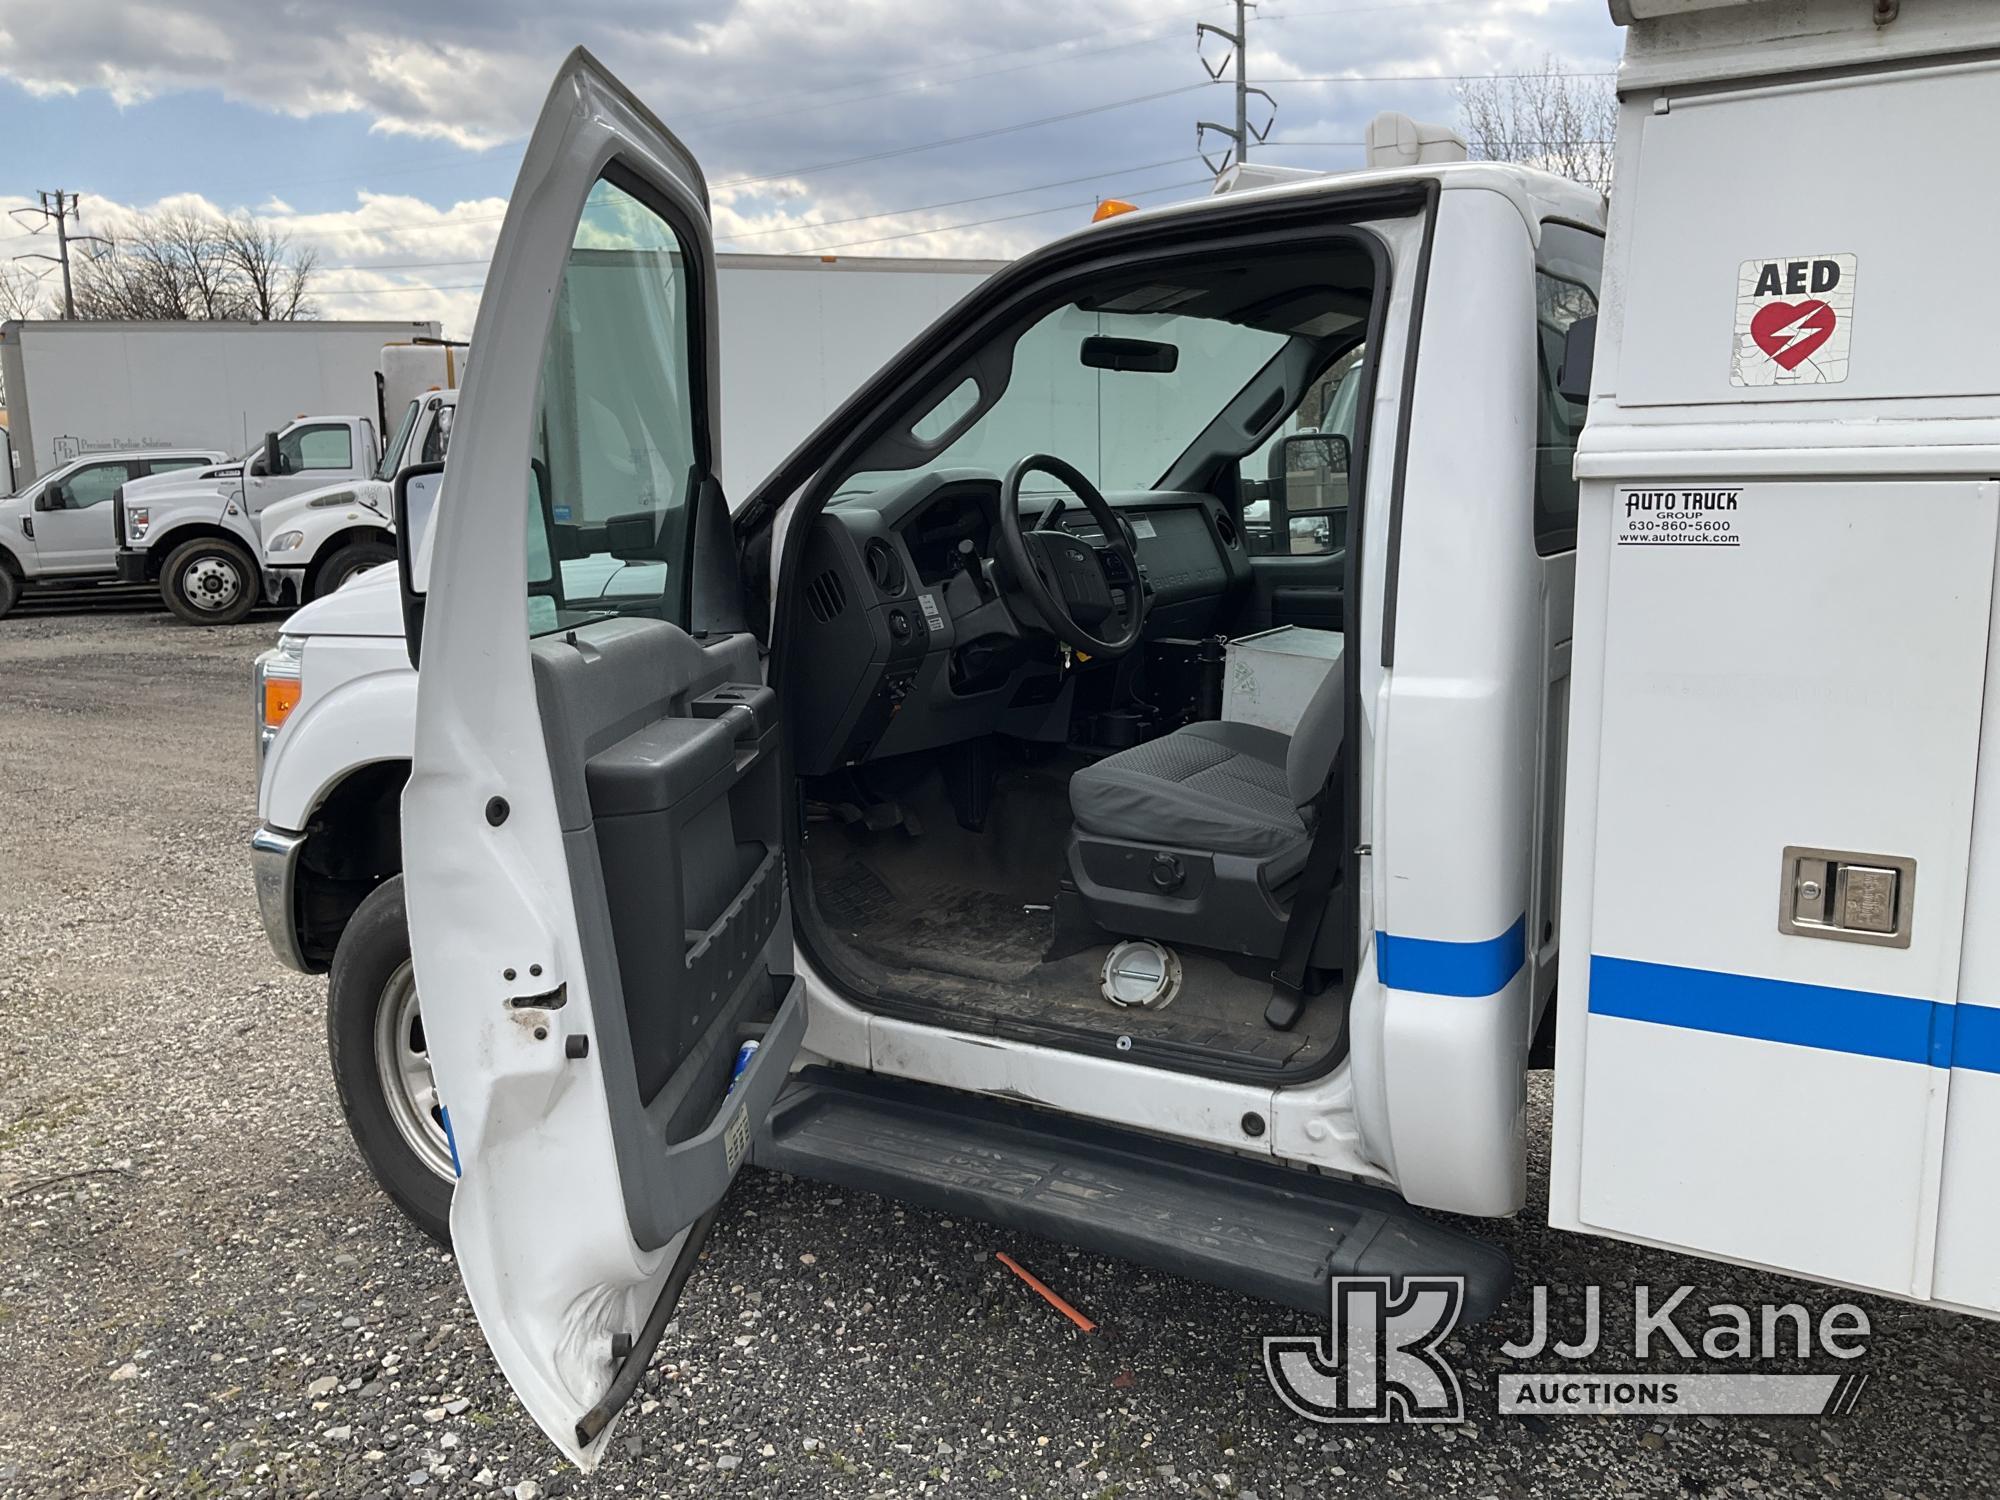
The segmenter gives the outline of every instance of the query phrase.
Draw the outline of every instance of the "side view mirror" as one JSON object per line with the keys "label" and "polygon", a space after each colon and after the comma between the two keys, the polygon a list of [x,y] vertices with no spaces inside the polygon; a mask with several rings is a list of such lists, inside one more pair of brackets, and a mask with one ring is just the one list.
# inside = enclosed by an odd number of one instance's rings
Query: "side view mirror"
{"label": "side view mirror", "polygon": [[1598,320],[1596,313],[1576,319],[1565,331],[1562,362],[1556,376],[1558,392],[1569,403],[1579,405],[1587,403],[1590,395]]}
{"label": "side view mirror", "polygon": [[392,515],[396,533],[396,546],[401,605],[407,654],[413,669],[419,667],[425,597],[414,585],[414,558],[434,515],[445,466],[441,463],[409,465],[398,473],[393,483]]}
{"label": "side view mirror", "polygon": [[276,432],[268,432],[264,435],[261,472],[265,475],[275,476],[284,472]]}
{"label": "side view mirror", "polygon": [[1277,468],[1272,478],[1282,484],[1286,512],[1322,512],[1343,507],[1348,503],[1349,440],[1342,434],[1309,432],[1288,435],[1280,445]]}
{"label": "side view mirror", "polygon": [[34,502],[34,510],[39,511],[53,511],[65,508],[67,503],[67,490],[62,484],[51,484],[43,488],[38,494]]}

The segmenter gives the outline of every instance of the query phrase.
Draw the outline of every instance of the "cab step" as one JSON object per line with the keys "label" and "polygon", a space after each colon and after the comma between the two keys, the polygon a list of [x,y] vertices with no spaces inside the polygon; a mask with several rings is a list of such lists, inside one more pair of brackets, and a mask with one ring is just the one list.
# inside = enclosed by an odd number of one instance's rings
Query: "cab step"
{"label": "cab step", "polygon": [[1391,1192],[980,1096],[842,1070],[814,1068],[802,1071],[779,1098],[752,1149],[758,1165],[1024,1231],[1299,1309],[1326,1314],[1329,1278],[1353,1275],[1437,1275],[1465,1277],[1464,1326],[1492,1313],[1512,1283],[1511,1260],[1503,1250],[1421,1216]]}

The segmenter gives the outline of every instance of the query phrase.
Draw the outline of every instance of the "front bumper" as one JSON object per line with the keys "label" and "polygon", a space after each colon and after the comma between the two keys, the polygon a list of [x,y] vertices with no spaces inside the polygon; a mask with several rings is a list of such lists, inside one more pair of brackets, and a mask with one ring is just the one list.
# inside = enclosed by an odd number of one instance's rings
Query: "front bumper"
{"label": "front bumper", "polygon": [[279,960],[297,971],[308,973],[317,972],[301,952],[295,906],[296,880],[299,855],[308,835],[280,830],[264,825],[253,834],[251,842],[251,865],[260,913],[267,939]]}
{"label": "front bumper", "polygon": [[117,576],[123,583],[143,583],[147,581],[146,566],[147,558],[145,553],[128,548],[121,547],[114,556]]}
{"label": "front bumper", "polygon": [[303,566],[266,566],[261,570],[265,603],[297,607],[305,603],[303,593],[306,571]]}

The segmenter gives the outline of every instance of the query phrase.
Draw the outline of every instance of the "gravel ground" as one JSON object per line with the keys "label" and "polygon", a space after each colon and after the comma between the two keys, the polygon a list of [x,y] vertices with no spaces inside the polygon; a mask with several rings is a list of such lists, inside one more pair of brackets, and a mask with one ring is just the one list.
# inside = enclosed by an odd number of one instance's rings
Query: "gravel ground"
{"label": "gravel ground", "polygon": [[[1323,1430],[1289,1414],[1259,1374],[1261,1335],[1311,1330],[1311,1320],[1108,1260],[808,1183],[750,1172],[738,1186],[635,1406],[594,1479],[569,1474],[513,1402],[484,1349],[451,1262],[380,1198],[345,1136],[323,1056],[321,982],[290,975],[264,949],[243,854],[254,817],[247,669],[277,620],[203,633],[149,611],[80,613],[40,603],[0,629],[0,1377],[0,1492],[9,1495],[907,1494],[1080,1495],[1990,1495],[2000,1491],[2000,1327],[1872,1299],[1871,1382],[1849,1418],[1775,1421],[1498,1418],[1491,1393],[1501,1340],[1526,1328],[1526,1294],[1453,1346],[1474,1420],[1458,1427]],[[1817,1309],[1839,1299],[1823,1289],[1548,1231],[1531,1210],[1493,1231],[1515,1254],[1522,1284],[1603,1282],[1609,1308],[1635,1283],[1696,1286],[1690,1305],[1794,1297]],[[1080,1336],[991,1259],[1005,1247],[1104,1327]],[[1546,1128],[1546,1087],[1531,1122],[1537,1158]]]}

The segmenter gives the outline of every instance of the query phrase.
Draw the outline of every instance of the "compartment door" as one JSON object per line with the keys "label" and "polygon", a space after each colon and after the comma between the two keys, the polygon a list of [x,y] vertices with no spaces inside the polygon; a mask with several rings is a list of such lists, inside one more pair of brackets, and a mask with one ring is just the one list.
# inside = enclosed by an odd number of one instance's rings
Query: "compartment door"
{"label": "compartment door", "polygon": [[1994,575],[1996,485],[1971,481],[1759,481],[1595,490],[1580,548],[1572,767],[1552,1217],[1556,1223],[1916,1297],[1932,1296],[1932,1277]]}
{"label": "compartment door", "polygon": [[775,705],[747,630],[716,470],[715,282],[705,191],[695,162],[601,66],[580,51],[563,65],[530,141],[485,288],[437,518],[410,571],[425,594],[415,764],[404,802],[405,865],[416,976],[459,1177],[452,1210],[453,1247],[483,1332],[522,1403],[568,1456],[589,1467],[658,1339],[716,1206],[796,1053],[805,1018],[792,986]]}

